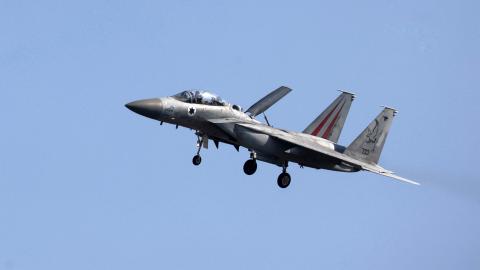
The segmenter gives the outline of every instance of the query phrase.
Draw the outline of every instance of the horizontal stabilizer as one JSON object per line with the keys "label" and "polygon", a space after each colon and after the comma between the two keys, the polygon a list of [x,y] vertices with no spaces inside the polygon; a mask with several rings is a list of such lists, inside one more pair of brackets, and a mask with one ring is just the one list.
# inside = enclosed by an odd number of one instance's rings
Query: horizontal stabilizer
{"label": "horizontal stabilizer", "polygon": [[274,104],[277,102],[291,91],[291,89],[287,87],[283,86],[281,86],[269,94],[258,101],[249,108],[245,113],[249,113],[251,117],[254,117],[264,112]]}
{"label": "horizontal stabilizer", "polygon": [[384,176],[396,179],[397,180],[412,184],[416,185],[420,185],[419,183],[412,180],[407,179],[394,174],[393,172],[385,170],[379,166],[377,166],[375,167],[383,169],[381,170],[372,169],[368,167],[363,167],[364,170],[378,174]]}

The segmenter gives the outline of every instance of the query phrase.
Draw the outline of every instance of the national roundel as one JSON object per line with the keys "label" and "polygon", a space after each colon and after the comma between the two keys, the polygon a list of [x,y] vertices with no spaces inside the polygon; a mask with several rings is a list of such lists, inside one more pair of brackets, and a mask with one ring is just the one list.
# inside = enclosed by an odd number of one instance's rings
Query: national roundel
{"label": "national roundel", "polygon": [[195,115],[196,112],[196,108],[194,107],[189,107],[188,110],[188,115],[191,116]]}

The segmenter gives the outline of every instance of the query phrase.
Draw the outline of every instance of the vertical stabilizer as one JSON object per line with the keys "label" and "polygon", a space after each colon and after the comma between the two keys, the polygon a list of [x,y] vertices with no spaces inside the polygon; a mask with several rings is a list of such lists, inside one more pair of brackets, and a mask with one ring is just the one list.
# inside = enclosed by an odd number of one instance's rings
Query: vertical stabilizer
{"label": "vertical stabilizer", "polygon": [[347,148],[344,153],[345,154],[359,160],[370,163],[377,164],[386,139],[394,117],[397,111],[391,108],[385,107],[383,110],[368,126]]}
{"label": "vertical stabilizer", "polygon": [[337,143],[345,122],[351,106],[352,102],[354,99],[354,94],[348,92],[340,91],[342,92],[319,116],[302,132],[304,133],[323,138],[331,141]]}

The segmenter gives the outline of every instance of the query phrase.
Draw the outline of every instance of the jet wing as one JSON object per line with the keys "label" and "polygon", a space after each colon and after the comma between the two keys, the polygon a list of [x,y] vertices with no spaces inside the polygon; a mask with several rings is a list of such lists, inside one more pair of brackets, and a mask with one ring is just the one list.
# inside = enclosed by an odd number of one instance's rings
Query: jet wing
{"label": "jet wing", "polygon": [[249,108],[246,112],[249,113],[253,117],[254,117],[264,112],[274,104],[277,102],[291,91],[291,89],[287,87],[283,86],[281,86],[269,94],[258,101]]}
{"label": "jet wing", "polygon": [[238,120],[230,118],[222,118],[218,119],[207,119],[207,122],[210,124],[206,127],[212,135],[216,137],[225,140],[222,142],[228,143],[232,143],[236,142],[235,134],[233,133],[233,129],[232,125],[239,121]]}
{"label": "jet wing", "polygon": [[396,175],[392,172],[385,169],[378,165],[364,162],[353,158],[323,146],[319,145],[319,143],[315,141],[315,138],[311,138],[302,134],[297,134],[293,132],[288,132],[266,126],[262,126],[245,123],[237,123],[237,124],[257,132],[263,133],[278,139],[289,143],[298,146],[341,160],[341,161],[358,168],[395,179],[412,184],[419,185],[419,183],[413,181]]}

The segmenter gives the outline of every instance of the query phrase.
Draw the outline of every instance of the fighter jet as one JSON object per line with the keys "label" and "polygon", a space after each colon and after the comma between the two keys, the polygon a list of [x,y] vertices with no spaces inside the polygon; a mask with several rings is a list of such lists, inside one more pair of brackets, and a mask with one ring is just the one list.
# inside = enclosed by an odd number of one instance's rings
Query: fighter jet
{"label": "fighter jet", "polygon": [[[195,131],[197,138],[197,151],[191,162],[196,166],[200,165],[202,160],[200,154],[201,148],[208,148],[208,142],[213,141],[216,147],[221,143],[233,145],[238,151],[240,147],[246,148],[250,153],[250,157],[243,166],[244,174],[253,175],[257,169],[257,161],[261,161],[279,166],[283,169],[277,179],[277,183],[280,188],[285,188],[290,185],[291,177],[287,170],[289,163],[296,163],[302,167],[306,167],[344,172],[368,171],[402,181],[417,185],[418,183],[396,175],[392,172],[378,165],[379,159],[391,125],[397,110],[385,106],[380,113],[351,144],[345,147],[337,144],[355,94],[344,91],[302,132],[289,131],[271,126],[264,112],[268,109],[291,91],[289,87],[282,86],[262,98],[245,111],[240,106],[228,103],[217,95],[207,91],[194,90],[184,91],[169,97],[147,99],[134,101],[124,105],[130,110],[141,115],[158,121],[162,124],[167,123],[188,128]],[[255,118],[263,113],[265,124]]]}

